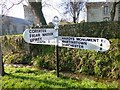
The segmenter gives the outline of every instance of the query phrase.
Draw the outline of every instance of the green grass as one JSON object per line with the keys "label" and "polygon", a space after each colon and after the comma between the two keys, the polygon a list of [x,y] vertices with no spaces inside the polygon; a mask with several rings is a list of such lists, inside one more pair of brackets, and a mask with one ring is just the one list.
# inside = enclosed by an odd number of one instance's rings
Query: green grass
{"label": "green grass", "polygon": [[86,78],[82,80],[78,80],[66,77],[64,77],[61,73],[60,78],[57,78],[56,75],[55,70],[47,72],[49,71],[45,70],[38,70],[34,68],[26,68],[24,67],[20,68],[16,68],[8,66],[4,68],[6,73],[4,77],[2,77],[2,88],[117,88],[118,86],[119,85],[115,82],[107,84],[109,83],[107,83],[95,82],[97,81],[90,80]]}

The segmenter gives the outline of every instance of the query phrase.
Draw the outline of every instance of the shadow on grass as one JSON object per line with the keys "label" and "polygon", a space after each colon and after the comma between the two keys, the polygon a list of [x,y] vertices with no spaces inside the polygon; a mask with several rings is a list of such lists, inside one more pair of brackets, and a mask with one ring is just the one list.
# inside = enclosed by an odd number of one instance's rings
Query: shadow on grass
{"label": "shadow on grass", "polygon": [[[6,73],[7,76],[8,74],[8,76],[13,78],[25,80],[29,80],[33,81],[34,84],[34,81],[38,81],[40,83],[38,84],[43,83],[46,85],[45,88],[53,88],[53,86],[55,86],[59,88],[59,87],[64,88],[82,88],[80,86],[76,87],[71,85],[73,82],[74,84],[74,80],[72,83],[65,82],[71,79],[70,78],[60,75],[60,78],[55,78],[58,80],[53,79],[55,80],[50,79],[49,81],[46,77],[46,79],[39,79],[39,77],[30,77],[24,76],[14,75],[11,73]],[[58,79],[62,79],[63,81],[60,82]],[[48,78],[50,78],[49,76]]]}

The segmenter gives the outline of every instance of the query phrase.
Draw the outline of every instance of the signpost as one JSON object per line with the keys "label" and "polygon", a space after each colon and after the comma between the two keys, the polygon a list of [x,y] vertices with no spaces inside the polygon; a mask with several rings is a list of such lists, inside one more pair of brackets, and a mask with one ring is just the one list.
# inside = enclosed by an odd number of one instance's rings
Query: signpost
{"label": "signpost", "polygon": [[93,50],[103,52],[107,51],[110,47],[110,44],[108,40],[104,38],[99,38],[85,37],[76,37],[64,36],[60,36],[59,39],[59,46],[62,47],[74,48],[83,49]]}
{"label": "signpost", "polygon": [[58,50],[58,46],[62,47],[75,48],[82,49],[93,50],[103,52],[107,51],[110,47],[110,44],[108,40],[104,38],[100,38],[86,37],[79,37],[63,36],[58,36],[59,23],[59,19],[56,15],[53,19],[53,23],[55,27],[53,28],[46,28],[32,29],[28,29],[24,31],[23,36],[24,40],[29,43],[34,44],[38,44],[51,45],[55,45],[56,47],[56,69],[57,77],[59,77],[59,61],[58,57],[59,55]]}
{"label": "signpost", "polygon": [[[52,45],[59,45],[57,46],[62,47],[75,48],[82,49],[93,50],[103,52],[107,51],[110,47],[110,44],[108,40],[104,38],[99,38],[85,37],[78,37],[64,36],[58,36],[57,40],[56,38],[49,40],[42,40],[31,42],[30,43],[30,38],[26,37],[24,37],[25,41],[32,44],[37,44]],[[24,35],[26,35],[25,33]],[[29,37],[29,34],[28,35]]]}
{"label": "signpost", "polygon": [[50,43],[50,45],[54,43],[53,40],[54,42],[54,37],[56,36],[57,32],[54,28],[46,28],[48,29],[44,28],[39,28],[41,29],[28,29],[24,31],[23,36],[24,40],[29,43],[34,44],[45,44],[49,45]]}

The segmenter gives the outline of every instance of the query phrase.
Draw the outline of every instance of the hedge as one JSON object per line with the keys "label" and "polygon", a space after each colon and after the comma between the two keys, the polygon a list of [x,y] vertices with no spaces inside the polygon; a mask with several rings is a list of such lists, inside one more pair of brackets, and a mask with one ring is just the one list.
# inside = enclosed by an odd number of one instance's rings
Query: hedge
{"label": "hedge", "polygon": [[[110,49],[107,51],[103,53],[94,51],[77,49],[61,48],[59,46],[59,50],[60,70],[63,71],[67,71],[77,73],[83,73],[89,75],[93,75],[103,77],[111,78],[120,79],[120,34],[119,36],[120,30],[120,23],[118,22],[111,22],[105,23],[107,22],[104,22],[100,23],[87,23],[75,24],[60,26],[59,35],[64,36],[77,36],[81,37],[85,36],[90,37],[102,37],[106,38],[110,41],[111,45]],[[12,36],[3,36],[2,39],[3,58],[5,63],[17,63],[30,64],[35,66],[39,68],[56,69],[55,50],[55,46],[39,45],[33,45],[25,43],[22,37],[22,35],[14,35]]]}
{"label": "hedge", "polygon": [[87,37],[85,36],[90,37],[99,37],[99,38],[101,37],[109,39],[113,39],[120,38],[120,22],[88,22],[90,23],[86,22],[85,23],[81,23],[68,25],[64,25],[60,26],[59,35],[62,36],[76,36]]}

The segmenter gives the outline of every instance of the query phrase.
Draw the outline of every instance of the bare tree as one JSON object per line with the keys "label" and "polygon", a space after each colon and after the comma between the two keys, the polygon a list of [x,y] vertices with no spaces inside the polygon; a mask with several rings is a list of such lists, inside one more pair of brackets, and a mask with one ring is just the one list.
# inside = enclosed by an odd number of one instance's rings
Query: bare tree
{"label": "bare tree", "polygon": [[[25,0],[14,0],[16,1],[12,0],[2,0],[0,1],[1,13],[3,15],[7,15],[10,9],[14,7],[16,5],[18,5],[24,1]],[[8,4],[9,4],[9,5],[8,6]]]}
{"label": "bare tree", "polygon": [[[4,24],[3,20],[4,16],[8,14],[9,10],[16,5],[20,5],[18,4],[22,3],[23,0],[17,1],[16,2],[12,2],[13,1],[15,0],[1,0],[0,3],[1,10],[2,18],[1,16],[2,20],[1,22],[2,26],[2,28],[3,30],[3,24]],[[0,42],[0,75],[3,76],[4,76],[5,72],[4,71],[4,65],[2,57],[2,50],[1,46],[2,42]],[[3,31],[2,29],[1,31],[1,35],[3,35],[2,31]],[[8,2],[9,3],[11,2],[11,5],[10,4],[8,6]]]}
{"label": "bare tree", "polygon": [[110,15],[111,13],[111,21],[114,21],[115,14],[116,12],[116,8],[119,3],[120,5],[120,1],[116,2],[114,2],[112,8]]}
{"label": "bare tree", "polygon": [[71,14],[69,15],[73,18],[73,22],[76,23],[78,22],[79,18],[80,11],[82,11],[84,7],[84,2],[82,2],[84,1],[80,2],[77,0],[70,0],[68,1],[63,3],[62,5],[65,9],[64,15],[65,14]]}

